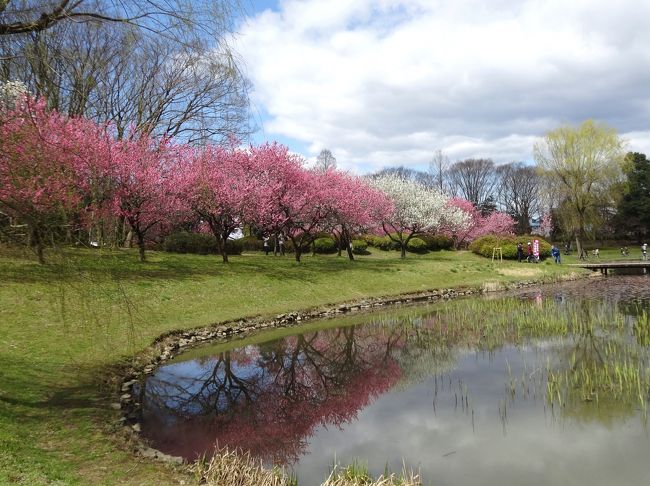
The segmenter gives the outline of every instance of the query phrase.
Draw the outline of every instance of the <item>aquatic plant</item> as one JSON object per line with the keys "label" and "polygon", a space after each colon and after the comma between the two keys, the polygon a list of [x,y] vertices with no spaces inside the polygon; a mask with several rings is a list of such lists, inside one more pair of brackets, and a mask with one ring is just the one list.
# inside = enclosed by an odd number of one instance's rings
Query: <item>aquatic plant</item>
{"label": "aquatic plant", "polygon": [[398,474],[386,472],[378,478],[374,480],[369,472],[367,466],[354,460],[350,465],[343,467],[335,464],[329,476],[322,486],[423,486],[419,475],[410,470],[404,465],[402,472]]}
{"label": "aquatic plant", "polygon": [[253,459],[248,452],[237,452],[223,448],[219,450],[209,461],[203,460],[195,462],[192,469],[198,483],[208,486],[298,486],[297,480],[280,468],[266,469],[260,460]]}

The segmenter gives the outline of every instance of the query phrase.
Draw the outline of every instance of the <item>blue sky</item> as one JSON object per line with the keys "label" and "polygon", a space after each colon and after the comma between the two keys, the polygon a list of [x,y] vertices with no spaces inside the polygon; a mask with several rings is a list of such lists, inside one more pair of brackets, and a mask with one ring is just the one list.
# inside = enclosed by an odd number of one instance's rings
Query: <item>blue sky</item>
{"label": "blue sky", "polygon": [[443,150],[452,161],[472,157],[490,157],[497,163],[532,160],[533,146],[549,130],[563,124],[577,124],[591,117],[616,128],[628,142],[628,150],[650,153],[650,31],[644,23],[650,16],[650,2],[641,0],[571,0],[453,0],[269,0],[251,2],[248,18],[240,27],[235,46],[244,61],[244,69],[253,84],[252,100],[260,129],[253,141],[277,140],[312,161],[322,148],[329,148],[337,158],[340,167],[362,173],[388,166],[402,165],[425,169],[436,150]]}

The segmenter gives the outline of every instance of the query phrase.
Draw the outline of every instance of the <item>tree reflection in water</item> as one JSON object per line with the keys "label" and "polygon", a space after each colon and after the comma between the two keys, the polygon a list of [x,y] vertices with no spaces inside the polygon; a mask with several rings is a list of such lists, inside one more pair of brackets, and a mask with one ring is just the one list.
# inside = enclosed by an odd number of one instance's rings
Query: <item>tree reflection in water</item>
{"label": "tree reflection in water", "polygon": [[[505,407],[518,406],[520,415],[529,406],[545,416],[548,407],[554,417],[578,423],[610,425],[637,415],[647,417],[646,405],[650,391],[650,320],[647,301],[639,300],[640,290],[628,301],[626,291],[613,287],[615,293],[606,298],[580,298],[581,285],[574,285],[527,293],[508,299],[454,301],[427,308],[414,308],[357,318],[363,325],[325,329],[242,347],[203,358],[165,365],[147,380],[140,399],[143,406],[143,435],[162,451],[192,459],[204,454],[210,455],[217,445],[245,449],[270,464],[292,464],[305,454],[314,434],[323,427],[340,427],[353,421],[361,410],[397,384],[402,391],[428,381],[431,387],[418,403],[397,404],[391,413],[424,401],[442,406],[450,403],[466,415],[472,432],[474,428],[474,409],[484,411],[499,408],[493,418],[506,421]],[[491,383],[475,395],[457,369],[459,361],[476,352],[477,369],[473,384]],[[489,365],[492,356],[516,360],[499,377]],[[417,427],[403,433],[413,435],[427,432]],[[608,288],[596,282],[596,290],[605,295]],[[645,281],[644,292],[650,296],[650,280]],[[371,427],[385,428],[385,423],[373,423]],[[499,395],[495,403],[483,403]]]}
{"label": "tree reflection in water", "polygon": [[202,454],[210,454],[217,445],[241,448],[266,461],[281,464],[291,463],[306,451],[308,439],[317,426],[340,426],[356,417],[357,413],[375,398],[392,387],[401,376],[400,368],[392,352],[403,345],[403,332],[398,329],[377,331],[368,327],[344,327],[285,338],[258,346],[249,346],[233,351],[227,351],[201,361],[168,366],[147,380],[144,392],[144,427],[146,436],[165,452],[193,459]]}

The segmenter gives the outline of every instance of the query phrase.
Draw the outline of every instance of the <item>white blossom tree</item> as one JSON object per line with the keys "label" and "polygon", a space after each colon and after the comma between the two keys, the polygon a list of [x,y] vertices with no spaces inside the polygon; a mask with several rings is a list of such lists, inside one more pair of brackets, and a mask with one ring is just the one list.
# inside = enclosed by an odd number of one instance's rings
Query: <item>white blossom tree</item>
{"label": "white blossom tree", "polygon": [[443,228],[454,227],[461,227],[467,224],[468,215],[460,209],[448,204],[449,197],[434,188],[429,188],[417,182],[404,179],[392,173],[375,178],[372,182],[374,187],[384,192],[393,203],[394,209],[391,213],[386,215],[381,222],[383,231],[388,235],[390,239],[399,244],[401,251],[401,257],[405,259],[408,242],[417,235],[426,232],[435,232]]}
{"label": "white blossom tree", "polygon": [[27,88],[21,81],[8,81],[4,82],[0,80],[0,110],[4,107],[11,110],[18,99],[28,94]]}

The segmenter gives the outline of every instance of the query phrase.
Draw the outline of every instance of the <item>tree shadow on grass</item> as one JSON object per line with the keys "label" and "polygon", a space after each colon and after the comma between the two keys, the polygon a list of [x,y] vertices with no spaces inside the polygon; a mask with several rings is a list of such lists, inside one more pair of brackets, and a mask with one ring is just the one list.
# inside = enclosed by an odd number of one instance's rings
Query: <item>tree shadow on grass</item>
{"label": "tree shadow on grass", "polygon": [[80,365],[65,366],[66,370],[61,372],[60,366],[54,366],[50,374],[45,367],[34,371],[35,364],[29,360],[12,357],[10,364],[5,363],[6,359],[0,358],[0,368],[4,369],[6,364],[12,368],[10,376],[0,375],[0,421],[7,421],[21,426],[36,422],[41,426],[48,416],[54,421],[61,420],[63,414],[67,415],[71,413],[79,417],[86,416],[91,419],[106,418],[111,414],[109,403],[113,390],[106,380],[106,368]]}
{"label": "tree shadow on grass", "polygon": [[0,274],[5,283],[48,283],[72,281],[83,279],[110,281],[111,280],[165,280],[178,281],[225,277],[229,278],[250,275],[263,275],[273,280],[287,280],[309,282],[321,281],[323,273],[335,278],[352,268],[361,269],[379,273],[390,272],[397,268],[411,267],[419,262],[419,258],[414,257],[401,260],[397,256],[393,258],[359,258],[352,262],[343,257],[329,256],[306,257],[299,263],[294,261],[292,256],[278,257],[258,255],[231,256],[231,262],[226,264],[220,261],[220,256],[181,255],[158,252],[150,252],[149,261],[142,263],[137,261],[136,253],[129,251],[118,250],[113,252],[102,252],[82,251],[63,253],[56,258],[51,258],[48,264],[42,265],[30,260],[0,258]]}

